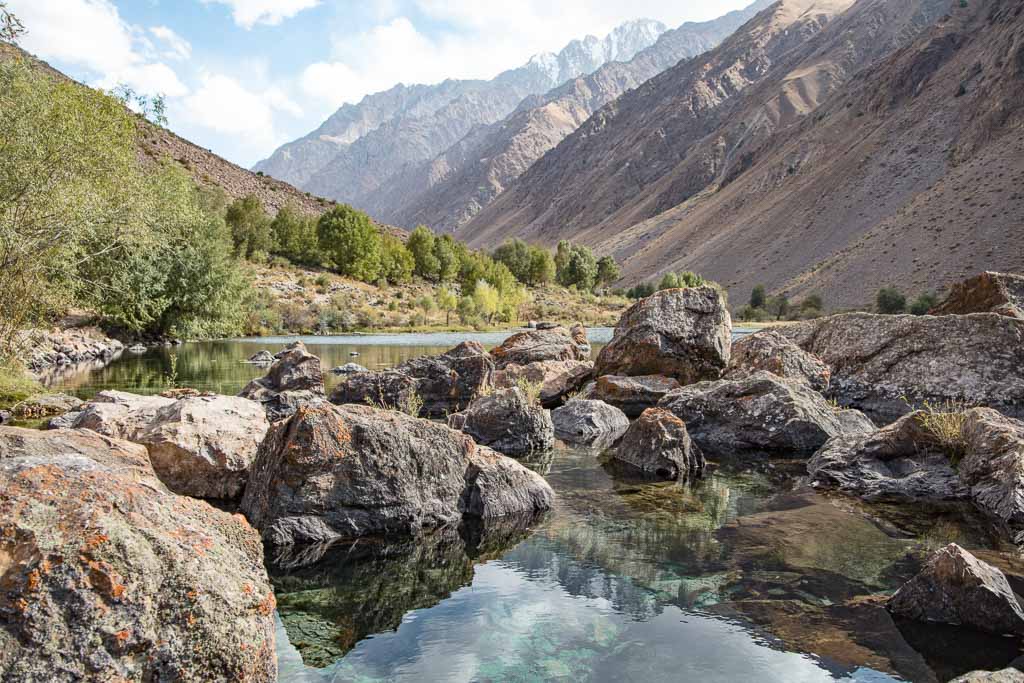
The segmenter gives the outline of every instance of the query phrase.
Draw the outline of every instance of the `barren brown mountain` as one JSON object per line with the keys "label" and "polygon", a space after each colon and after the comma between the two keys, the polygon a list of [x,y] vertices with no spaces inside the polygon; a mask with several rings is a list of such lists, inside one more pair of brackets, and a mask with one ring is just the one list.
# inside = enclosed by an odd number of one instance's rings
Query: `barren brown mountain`
{"label": "barren brown mountain", "polygon": [[895,284],[913,292],[939,288],[981,269],[1024,270],[1024,21],[1022,0],[858,0],[785,0],[760,14],[709,55],[674,67],[608,105],[537,163],[458,234],[477,245],[494,245],[510,235],[550,244],[562,238],[578,239],[625,261],[624,282],[635,282],[672,269],[693,269],[725,284],[736,298],[745,297],[756,283],[795,296],[820,292],[830,307],[864,305],[881,284]]}

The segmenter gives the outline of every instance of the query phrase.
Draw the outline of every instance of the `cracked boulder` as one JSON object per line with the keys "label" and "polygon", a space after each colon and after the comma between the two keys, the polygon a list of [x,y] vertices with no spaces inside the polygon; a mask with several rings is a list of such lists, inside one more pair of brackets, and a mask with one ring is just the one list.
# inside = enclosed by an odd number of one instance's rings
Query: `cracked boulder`
{"label": "cracked boulder", "polygon": [[647,408],[654,407],[669,393],[681,387],[678,381],[672,378],[654,375],[648,376],[632,376],[605,375],[600,377],[585,392],[585,397],[602,401],[620,409],[630,418],[639,417]]}
{"label": "cracked boulder", "polygon": [[591,378],[593,369],[593,361],[566,360],[564,361],[536,361],[525,365],[509,364],[494,373],[492,383],[497,388],[511,388],[524,381],[540,386],[540,402],[544,408],[556,408],[564,403],[569,395],[579,392]]}
{"label": "cracked boulder", "polygon": [[630,426],[629,419],[621,410],[602,401],[581,399],[574,399],[552,411],[551,415],[556,437],[566,442],[577,444],[610,446],[622,436]]}
{"label": "cracked boulder", "polygon": [[585,328],[577,324],[571,330],[560,326],[524,331],[512,335],[498,346],[491,350],[491,354],[499,370],[510,364],[525,365],[540,361],[583,361],[589,359],[591,348],[587,339]]}

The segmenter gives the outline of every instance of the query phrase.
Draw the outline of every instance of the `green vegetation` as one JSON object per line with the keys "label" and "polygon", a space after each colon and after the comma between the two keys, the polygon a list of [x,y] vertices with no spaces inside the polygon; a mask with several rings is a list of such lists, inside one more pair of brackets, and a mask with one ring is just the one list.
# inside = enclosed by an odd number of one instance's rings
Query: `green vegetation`
{"label": "green vegetation", "polygon": [[7,366],[0,366],[0,408],[9,408],[42,391],[41,385],[25,375],[21,369],[12,365]]}
{"label": "green vegetation", "polygon": [[929,311],[937,306],[939,302],[937,296],[930,292],[926,292],[919,295],[910,305],[909,312],[914,315],[926,315]]}
{"label": "green vegetation", "polygon": [[736,317],[740,320],[746,322],[763,322],[789,320],[811,319],[821,317],[824,313],[824,300],[820,295],[812,293],[806,296],[796,305],[792,304],[785,293],[770,297],[767,296],[766,288],[762,285],[757,285],[752,290],[748,304],[736,310]]}
{"label": "green vegetation", "polygon": [[906,297],[895,287],[891,286],[881,288],[878,292],[876,298],[876,306],[878,313],[885,314],[897,314],[905,312],[906,308]]}
{"label": "green vegetation", "polygon": [[765,307],[767,300],[765,287],[762,285],[757,285],[752,290],[749,302],[749,306],[754,309],[762,309]]}
{"label": "green vegetation", "polygon": [[338,205],[322,215],[317,223],[317,234],[321,252],[330,258],[339,273],[366,282],[373,282],[378,279],[381,269],[382,235],[366,214],[346,205]]}
{"label": "green vegetation", "polygon": [[556,271],[554,259],[548,251],[543,248],[529,245],[521,240],[515,239],[504,243],[493,252],[492,258],[496,261],[505,265],[517,280],[527,285],[534,286],[550,282],[554,279]]}

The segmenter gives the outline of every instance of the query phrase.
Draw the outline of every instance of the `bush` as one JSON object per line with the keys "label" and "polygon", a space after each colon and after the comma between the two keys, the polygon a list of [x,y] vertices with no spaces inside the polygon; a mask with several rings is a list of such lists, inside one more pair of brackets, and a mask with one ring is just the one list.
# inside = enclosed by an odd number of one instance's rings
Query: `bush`
{"label": "bush", "polygon": [[764,308],[754,307],[748,304],[748,305],[741,307],[737,312],[737,318],[742,321],[749,322],[764,322],[770,319],[770,316]]}
{"label": "bush", "polygon": [[766,288],[762,285],[758,285],[753,288],[750,296],[749,305],[751,308],[758,309],[762,309],[765,307],[767,299],[766,294]]}
{"label": "bush", "polygon": [[381,276],[387,281],[383,284],[398,284],[410,282],[415,266],[415,261],[412,254],[400,240],[390,235],[383,235],[381,247]]}
{"label": "bush", "polygon": [[381,271],[382,236],[366,214],[346,205],[338,205],[322,215],[317,223],[317,233],[320,250],[331,258],[335,266],[341,274],[369,283],[377,279]]}
{"label": "bush", "polygon": [[580,290],[592,290],[598,281],[598,264],[593,252],[587,247],[580,245],[573,245],[570,241],[563,240],[558,243],[555,259],[556,269],[556,280],[565,287],[575,287]]}
{"label": "bush", "polygon": [[906,306],[906,297],[894,286],[880,288],[876,297],[876,307],[878,312],[882,314],[895,314],[904,313]]}
{"label": "bush", "polygon": [[504,243],[493,252],[492,258],[496,261],[505,265],[518,281],[524,284],[535,286],[549,282],[555,277],[555,262],[550,253],[545,249],[529,245],[521,240],[513,239]]}
{"label": "bush", "polygon": [[322,259],[320,254],[317,233],[317,219],[313,216],[304,214],[292,204],[288,204],[281,208],[271,223],[271,230],[274,236],[276,244],[275,253],[285,257],[293,263],[315,266],[319,265]]}
{"label": "bush", "polygon": [[911,314],[919,316],[928,314],[931,309],[935,308],[938,304],[938,298],[933,293],[927,292],[921,294],[911,303],[909,311]]}
{"label": "bush", "polygon": [[230,204],[227,208],[225,219],[230,230],[236,253],[242,257],[249,258],[256,252],[270,253],[275,250],[277,245],[271,225],[271,219],[264,210],[260,201],[255,195],[249,195]]}
{"label": "bush", "polygon": [[647,282],[645,283],[641,283],[631,288],[624,293],[628,298],[635,299],[643,299],[655,293],[656,289],[652,283]]}

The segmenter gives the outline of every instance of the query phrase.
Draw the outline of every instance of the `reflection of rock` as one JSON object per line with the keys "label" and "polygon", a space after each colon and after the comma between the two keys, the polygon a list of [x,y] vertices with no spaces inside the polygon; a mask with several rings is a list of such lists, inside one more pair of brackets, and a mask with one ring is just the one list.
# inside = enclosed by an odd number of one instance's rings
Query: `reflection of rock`
{"label": "reflection of rock", "polygon": [[336,375],[345,375],[363,372],[368,372],[368,369],[363,366],[356,363],[352,363],[350,362],[334,368],[330,371]]}
{"label": "reflection of rock", "polygon": [[252,364],[267,365],[274,363],[275,358],[274,354],[266,350],[261,350],[248,358],[245,362]]}
{"label": "reflection of rock", "polygon": [[296,341],[274,356],[275,360],[264,377],[254,379],[240,392],[239,396],[263,404],[269,419],[275,421],[283,419],[291,415],[302,405],[319,403],[324,399],[325,389],[320,360],[317,356],[309,353],[302,341]]}
{"label": "reflection of rock", "polygon": [[470,435],[476,442],[511,456],[523,456],[535,451],[549,450],[554,444],[554,429],[549,411],[536,404],[530,404],[520,388],[498,389],[487,395],[474,399],[465,410],[449,417],[449,425]]}
{"label": "reflection of rock", "polygon": [[1024,634],[1024,611],[1002,572],[996,568],[981,561],[956,544],[950,544],[933,554],[921,571],[894,594],[887,604],[889,611],[897,616],[919,621],[961,625],[996,634]]}
{"label": "reflection of rock", "polygon": [[610,446],[622,436],[630,426],[629,420],[621,410],[602,401],[595,400],[573,399],[563,406],[552,411],[552,420],[555,430],[555,435],[566,442],[584,444],[596,444],[600,446]]}
{"label": "reflection of rock", "polygon": [[21,419],[33,419],[61,415],[78,409],[84,402],[79,398],[62,393],[42,394],[33,396],[18,403],[11,409],[14,416]]}
{"label": "reflection of rock", "polygon": [[670,480],[691,478],[702,474],[705,466],[704,458],[699,449],[690,440],[685,423],[668,410],[657,408],[649,408],[630,426],[613,452],[613,458],[646,473]]}

